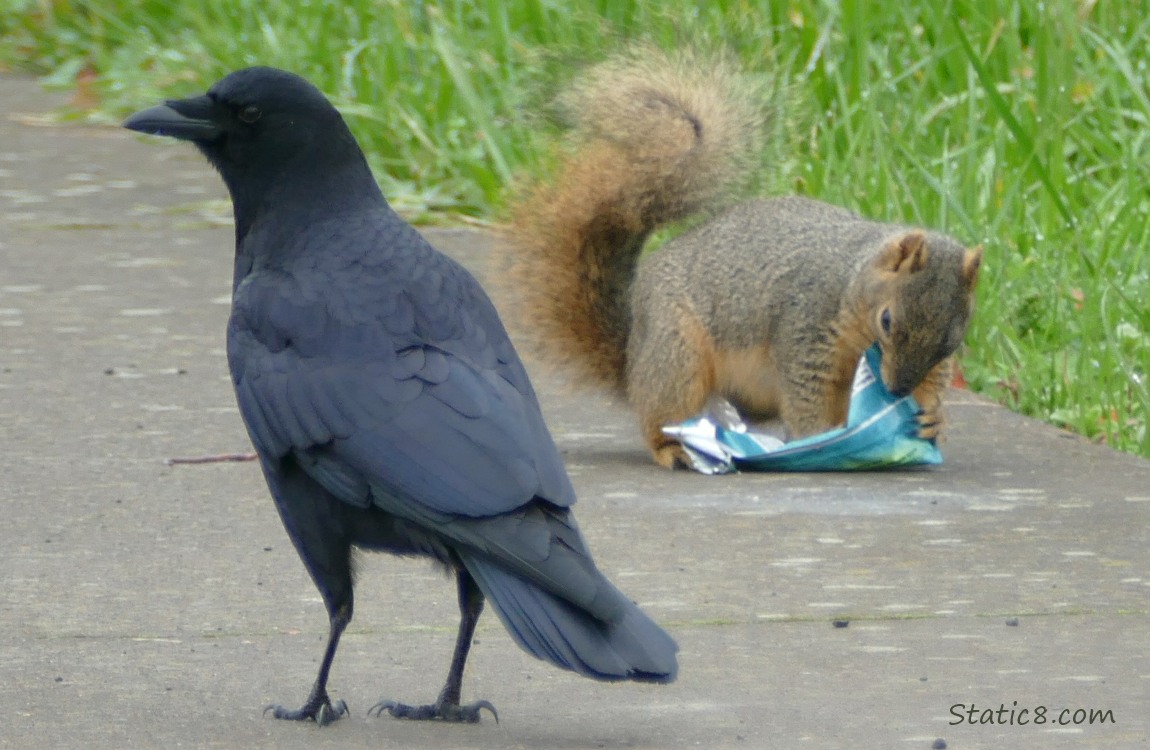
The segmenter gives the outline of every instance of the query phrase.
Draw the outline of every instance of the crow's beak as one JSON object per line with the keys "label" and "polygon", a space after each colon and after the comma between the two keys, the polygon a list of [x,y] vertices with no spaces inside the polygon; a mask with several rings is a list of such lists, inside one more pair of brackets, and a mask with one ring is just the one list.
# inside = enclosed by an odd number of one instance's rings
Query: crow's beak
{"label": "crow's beak", "polygon": [[171,100],[163,104],[133,114],[122,123],[123,127],[134,131],[192,141],[210,141],[219,137],[223,131],[212,118],[215,107],[214,102],[206,96],[180,100]]}

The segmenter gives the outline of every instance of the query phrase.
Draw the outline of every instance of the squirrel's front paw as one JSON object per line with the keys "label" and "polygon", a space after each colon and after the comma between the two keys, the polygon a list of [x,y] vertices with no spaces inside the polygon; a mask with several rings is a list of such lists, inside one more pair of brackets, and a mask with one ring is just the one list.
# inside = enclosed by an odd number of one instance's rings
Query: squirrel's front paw
{"label": "squirrel's front paw", "polygon": [[936,441],[941,432],[943,424],[943,420],[941,416],[938,412],[922,412],[918,417],[919,426],[918,437],[924,440]]}

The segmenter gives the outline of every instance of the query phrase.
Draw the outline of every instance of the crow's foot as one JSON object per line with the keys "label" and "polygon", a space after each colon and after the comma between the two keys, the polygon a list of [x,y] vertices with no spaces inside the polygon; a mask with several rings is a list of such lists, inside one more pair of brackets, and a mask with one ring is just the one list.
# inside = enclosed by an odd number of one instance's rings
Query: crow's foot
{"label": "crow's foot", "polygon": [[326,695],[310,699],[302,708],[295,710],[290,710],[276,704],[266,706],[263,713],[267,714],[270,710],[276,719],[299,721],[313,720],[321,727],[334,722],[349,712],[344,700],[335,701],[334,705]]}
{"label": "crow's foot", "polygon": [[385,710],[395,718],[415,720],[435,720],[464,723],[476,723],[480,721],[481,710],[485,709],[489,711],[498,723],[498,717],[495,707],[488,701],[482,700],[469,704],[461,705],[457,703],[441,701],[435,704],[413,706],[390,700],[382,700],[367,712],[380,717]]}

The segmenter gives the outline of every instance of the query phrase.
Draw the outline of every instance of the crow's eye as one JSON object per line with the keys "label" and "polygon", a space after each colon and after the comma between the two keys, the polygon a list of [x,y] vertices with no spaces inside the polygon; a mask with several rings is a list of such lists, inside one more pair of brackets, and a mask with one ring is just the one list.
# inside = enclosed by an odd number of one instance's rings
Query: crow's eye
{"label": "crow's eye", "polygon": [[249,105],[240,110],[238,116],[241,121],[250,124],[256,122],[260,118],[262,113],[259,108],[253,105]]}

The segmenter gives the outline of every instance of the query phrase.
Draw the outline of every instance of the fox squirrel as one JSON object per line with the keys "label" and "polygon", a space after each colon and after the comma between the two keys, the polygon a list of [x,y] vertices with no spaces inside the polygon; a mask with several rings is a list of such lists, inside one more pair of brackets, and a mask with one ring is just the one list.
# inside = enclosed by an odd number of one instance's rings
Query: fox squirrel
{"label": "fox squirrel", "polygon": [[951,355],[962,344],[983,252],[937,232],[867,220],[843,208],[800,197],[750,200],[729,205],[697,226],[640,258],[650,233],[665,224],[716,210],[746,176],[762,142],[765,120],[745,90],[745,81],[725,65],[699,66],[695,59],[675,60],[649,51],[602,62],[559,99],[573,122],[574,150],[561,159],[555,178],[532,186],[512,208],[507,236],[502,243],[503,283],[512,316],[549,359],[572,366],[580,380],[601,384],[625,396],[636,411],[654,460],[667,468],[686,463],[682,448],[660,428],[700,413],[711,393],[726,397],[750,419],[780,416],[793,439],[845,423],[854,372],[861,354],[876,340],[882,348],[882,380],[896,396],[911,393],[922,408],[920,435],[933,439],[942,427],[941,398],[948,381]]}

